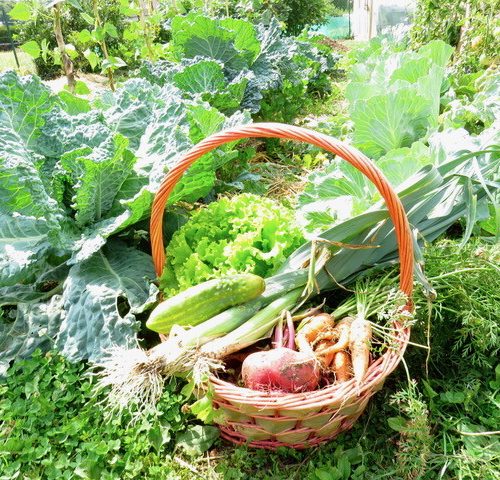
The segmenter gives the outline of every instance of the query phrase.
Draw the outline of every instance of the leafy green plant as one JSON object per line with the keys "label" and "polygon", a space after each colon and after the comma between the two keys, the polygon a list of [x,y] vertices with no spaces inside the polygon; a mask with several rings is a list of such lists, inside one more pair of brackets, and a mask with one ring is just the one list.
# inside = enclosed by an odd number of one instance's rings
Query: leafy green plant
{"label": "leafy green plant", "polygon": [[[265,8],[269,10],[274,16],[284,23],[287,34],[292,35],[298,35],[304,28],[325,23],[329,14],[333,14],[333,7],[332,3],[325,0],[292,0],[282,1],[272,0],[270,1],[251,1],[254,10]],[[264,10],[260,15],[266,15]]]}
{"label": "leafy green plant", "polygon": [[[178,90],[169,85],[161,88],[142,79],[130,80],[115,92],[107,92],[98,100],[99,108],[92,111],[89,103],[64,92],[56,96],[36,77],[19,78],[13,71],[0,74],[0,193],[3,200],[0,206],[0,328],[6,340],[0,353],[2,374],[13,359],[27,356],[39,345],[56,345],[70,359],[97,358],[112,344],[134,344],[139,325],[137,318],[154,300],[157,291],[149,284],[155,277],[150,256],[139,248],[143,226],[133,226],[148,217],[153,195],[168,169],[176,162],[178,156],[204,137],[220,129],[248,121],[248,116],[238,113],[229,119],[202,101],[183,101]],[[215,185],[215,170],[235,156],[233,144],[203,158],[182,180],[173,192],[170,204],[183,200],[193,202],[207,195]]]}
{"label": "leafy green plant", "polygon": [[[77,70],[92,71],[101,63],[101,58],[106,59],[101,48],[104,40],[113,68],[119,68],[118,61],[113,63],[113,58],[119,57],[121,48],[119,40],[122,35],[125,20],[119,10],[119,1],[103,2],[99,0],[85,0],[77,1],[67,0],[58,2],[46,3],[35,0],[27,0],[22,2],[18,2],[11,12],[11,16],[21,21],[18,39],[22,44],[21,48],[25,49],[34,59],[38,74],[44,78],[50,78],[60,73],[62,61],[60,47],[57,42],[54,33],[54,9],[47,6],[52,5],[57,8],[57,13],[60,25],[60,29],[64,36],[66,53]],[[98,17],[101,27],[107,26],[95,31],[95,17]]]}
{"label": "leafy green plant", "polygon": [[395,393],[391,400],[406,417],[400,416],[388,418],[388,423],[390,427],[400,433],[396,461],[398,473],[405,479],[415,479],[422,478],[423,474],[426,470],[432,448],[433,439],[431,433],[431,428],[429,420],[429,413],[427,405],[424,400],[422,394],[418,393],[416,382],[410,380],[408,387]]}
{"label": "leafy green plant", "polygon": [[235,273],[253,273],[264,277],[273,273],[278,269],[291,252],[301,244],[303,239],[298,227],[294,223],[294,216],[292,211],[275,201],[250,194],[242,194],[227,198],[222,198],[195,212],[185,225],[175,232],[167,248],[167,263],[159,285],[172,294],[212,278]]}
{"label": "leafy green plant", "polygon": [[[302,226],[309,232],[320,231],[324,228],[362,213],[367,210],[381,198],[373,184],[355,168],[342,159],[336,158],[323,169],[310,174],[303,190],[298,196],[298,217]],[[378,166],[387,177],[393,186],[397,187],[408,179],[424,166],[432,162],[432,156],[427,147],[422,142],[415,142],[411,148],[400,148],[392,150],[386,155],[379,159]]]}
{"label": "leafy green plant", "polygon": [[440,104],[441,91],[445,76],[445,69],[453,49],[442,41],[434,41],[422,47],[418,52],[400,51],[397,42],[382,43],[378,40],[374,40],[372,49],[363,63],[353,66],[349,75],[350,82],[346,90],[346,97],[350,103],[350,114],[354,125],[353,142],[365,153],[372,158],[376,159],[395,148],[408,147],[415,141],[425,136],[429,129],[437,126]]}
{"label": "leafy green plant", "polygon": [[[415,332],[417,341],[430,345],[430,351],[420,357],[420,371],[419,376],[423,377],[421,390],[427,403],[435,432],[434,450],[437,454],[432,463],[437,463],[435,470],[441,469],[445,478],[457,476],[466,479],[483,478],[494,479],[499,466],[500,452],[494,435],[499,419],[497,404],[499,370],[498,363],[498,323],[496,319],[500,273],[498,269],[499,244],[488,245],[476,240],[465,246],[456,240],[445,239],[427,249],[425,267],[436,294],[431,303],[431,310],[425,307],[425,299],[420,297],[417,302],[422,306],[421,318],[422,322]],[[446,363],[446,372],[442,368]]]}
{"label": "leafy green plant", "polygon": [[[498,245],[484,246],[472,244],[461,249],[457,249],[457,241],[443,240],[438,247],[428,249],[426,271],[429,276],[435,278],[434,285],[436,292],[436,298],[433,302],[433,312],[435,320],[434,335],[438,343],[454,345],[451,351],[436,349],[433,356],[436,362],[447,358],[461,364],[461,358],[466,357],[468,364],[474,368],[495,367],[494,358],[498,355],[500,331],[494,306],[499,300],[498,292],[500,277],[498,270],[495,266],[500,259],[500,249]],[[441,329],[446,324],[451,328],[446,333]],[[449,339],[445,342],[445,336]]]}
{"label": "leafy green plant", "polygon": [[[477,152],[479,163],[485,167],[485,177],[493,181],[480,209],[476,207],[470,228],[478,220],[478,215],[483,219],[488,217],[488,202],[493,210],[492,216],[488,222],[487,231],[494,235],[497,184],[494,182],[498,175],[496,163],[496,147],[497,143],[496,130],[493,126],[480,135],[473,136],[463,129],[449,129],[429,136],[428,145],[421,141],[414,142],[410,148],[398,148],[391,150],[377,161],[378,166],[392,184],[400,191],[409,185],[412,178],[418,177],[418,172],[422,167],[433,165],[447,175],[451,173],[445,166],[448,161],[462,159],[463,172],[475,178],[474,166],[469,164],[470,156]],[[334,159],[324,169],[310,174],[302,192],[298,195],[298,212],[300,224],[309,232],[319,232],[333,224],[342,222],[354,215],[359,214],[371,208],[381,198],[372,183],[342,159]],[[482,150],[491,149],[492,156],[483,156]]]}
{"label": "leafy green plant", "polygon": [[[111,90],[115,91],[115,83],[113,75],[114,70],[126,65],[124,61],[118,57],[110,56],[108,49],[108,38],[118,38],[118,33],[114,24],[110,22],[103,23],[99,10],[99,4],[98,0],[92,0],[92,16],[85,12],[81,12],[82,18],[93,28],[91,31],[84,29],[76,33],[77,37],[81,44],[94,46],[93,49],[88,48],[82,53],[88,61],[93,70],[100,64],[102,73],[107,74]],[[101,57],[96,53],[95,46],[100,47]]]}
{"label": "leafy green plant", "polygon": [[499,38],[500,28],[496,14],[500,7],[499,0],[473,0],[457,3],[452,0],[437,2],[433,0],[418,0],[415,10],[416,13],[411,31],[412,46],[419,47],[434,39],[440,39],[456,48],[454,59],[455,68],[462,72],[474,72],[494,64],[498,64]]}
{"label": "leafy green plant", "polygon": [[452,78],[451,86],[441,103],[445,103],[445,107],[442,118],[442,123],[447,126],[452,126],[455,128],[465,127],[470,133],[478,133],[492,125],[495,119],[499,118],[500,112],[500,79],[494,69],[488,69],[484,71],[472,74],[456,75]]}
{"label": "leafy green plant", "polygon": [[129,2],[125,0],[120,0],[120,11],[125,17],[138,16],[139,22],[129,22],[123,32],[123,40],[122,53],[127,62],[135,65],[140,61],[146,59],[150,61],[155,61],[165,56],[167,49],[165,44],[161,42],[161,38],[163,31],[162,24],[168,14],[164,9],[164,1],[160,8],[152,2],[148,2],[136,0]]}
{"label": "leafy green plant", "polygon": [[[72,59],[77,55],[73,45],[66,43],[63,34],[62,25],[61,4],[64,0],[48,2],[46,6],[52,13],[53,21],[53,31],[57,47],[50,53],[54,63],[61,66],[67,78],[68,88],[72,94],[75,90],[75,76],[74,67]],[[44,5],[37,2],[21,2],[10,11],[10,15],[13,19],[27,21],[33,16],[38,17],[39,15],[48,16],[47,12],[43,10]],[[32,39],[21,45],[21,49],[32,56],[35,59],[42,57],[46,62],[49,55],[48,43],[46,39],[39,45],[36,41]]]}
{"label": "leafy green plant", "polygon": [[[212,16],[223,16],[241,18],[256,23],[262,21],[267,22],[271,17],[275,17],[284,27],[287,35],[298,35],[306,28],[326,22],[328,15],[334,14],[336,9],[332,3],[326,0],[314,0],[310,1],[300,0],[288,0],[284,1],[276,0],[179,0],[172,2],[168,2],[167,15],[171,17],[193,11]],[[339,7],[345,9],[349,0],[337,0]]]}
{"label": "leafy green plant", "polygon": [[238,108],[245,108],[256,114],[261,108],[267,120],[273,119],[289,121],[304,107],[309,87],[313,88],[318,80],[335,66],[336,57],[320,53],[311,43],[284,37],[280,25],[274,20],[267,25],[261,24],[255,26],[245,20],[229,18],[218,19],[195,13],[174,17],[171,23],[171,41],[169,45],[170,52],[166,60],[155,63],[146,63],[141,69],[141,76],[161,85],[172,83],[182,90],[189,99],[199,95],[219,109],[229,113]]}
{"label": "leafy green plant", "polygon": [[106,417],[99,403],[103,399],[95,394],[93,388],[95,378],[86,374],[84,365],[80,363],[71,364],[55,353],[42,354],[37,350],[31,359],[18,362],[9,370],[8,375],[0,384],[0,479],[15,478],[19,475],[29,478],[57,479],[61,478],[116,479],[131,479],[142,477],[157,479],[165,478],[167,472],[174,470],[173,457],[174,452],[198,455],[211,446],[219,434],[214,427],[193,424],[193,417],[184,412],[183,405],[185,398],[179,393],[181,381],[172,380],[165,388],[157,408],[142,417],[139,422],[131,423],[131,412]]}

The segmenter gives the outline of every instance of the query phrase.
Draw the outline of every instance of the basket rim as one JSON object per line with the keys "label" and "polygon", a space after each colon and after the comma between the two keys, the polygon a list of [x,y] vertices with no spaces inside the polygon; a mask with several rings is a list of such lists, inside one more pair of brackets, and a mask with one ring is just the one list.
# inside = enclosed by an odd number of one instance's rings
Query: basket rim
{"label": "basket rim", "polygon": [[335,383],[316,390],[297,393],[270,392],[254,390],[243,387],[222,379],[214,374],[210,375],[210,382],[217,396],[229,402],[234,402],[264,409],[276,409],[299,410],[307,408],[324,408],[340,402],[343,406],[350,398],[358,401],[365,396],[372,396],[378,388],[399,364],[407,347],[411,329],[406,328],[401,331],[398,350],[389,349],[371,363],[365,376],[361,383],[357,387],[354,379],[339,383]]}

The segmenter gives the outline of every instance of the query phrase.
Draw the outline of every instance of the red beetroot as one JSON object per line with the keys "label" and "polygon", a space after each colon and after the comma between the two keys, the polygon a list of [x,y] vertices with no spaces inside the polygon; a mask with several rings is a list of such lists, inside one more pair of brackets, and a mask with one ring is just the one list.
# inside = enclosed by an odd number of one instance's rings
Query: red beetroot
{"label": "red beetroot", "polygon": [[258,352],[248,355],[245,359],[242,366],[242,375],[244,384],[248,388],[256,390],[277,390],[291,393],[314,390],[318,385],[320,377],[320,371],[318,363],[314,356],[307,352],[298,352],[286,347],[280,347],[267,351]]}

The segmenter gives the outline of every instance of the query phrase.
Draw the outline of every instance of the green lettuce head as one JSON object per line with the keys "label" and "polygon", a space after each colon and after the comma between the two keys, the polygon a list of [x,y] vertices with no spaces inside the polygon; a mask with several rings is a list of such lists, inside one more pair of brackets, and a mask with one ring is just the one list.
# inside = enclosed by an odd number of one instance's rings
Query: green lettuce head
{"label": "green lettuce head", "polygon": [[304,240],[300,230],[294,219],[294,212],[276,201],[251,194],[242,194],[227,198],[222,198],[195,212],[187,223],[174,234],[167,248],[167,259],[164,271],[160,279],[160,287],[168,295],[173,295],[192,286],[213,278],[236,273],[252,273],[265,277],[272,274],[283,264],[286,259]]}

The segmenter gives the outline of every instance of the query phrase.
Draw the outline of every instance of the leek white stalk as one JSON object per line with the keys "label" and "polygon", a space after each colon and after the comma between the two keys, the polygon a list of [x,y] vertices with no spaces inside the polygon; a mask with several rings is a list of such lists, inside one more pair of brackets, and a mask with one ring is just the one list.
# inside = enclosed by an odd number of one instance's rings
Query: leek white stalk
{"label": "leek white stalk", "polygon": [[301,295],[301,289],[296,289],[275,300],[239,327],[224,336],[203,345],[200,350],[200,354],[205,357],[214,358],[221,358],[247,347],[266,337],[270,333],[281,317],[282,312],[292,309]]}

